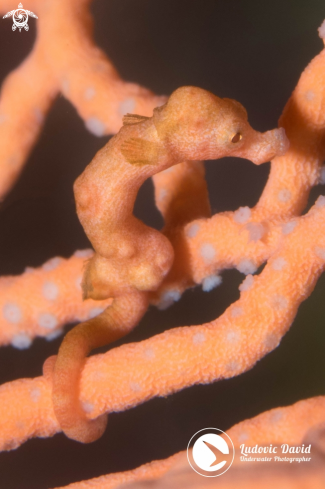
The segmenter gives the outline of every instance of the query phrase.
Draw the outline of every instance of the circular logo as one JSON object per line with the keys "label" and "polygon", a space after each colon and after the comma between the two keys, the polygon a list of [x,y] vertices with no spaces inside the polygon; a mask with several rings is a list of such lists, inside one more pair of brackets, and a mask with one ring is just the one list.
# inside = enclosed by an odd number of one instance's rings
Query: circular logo
{"label": "circular logo", "polygon": [[221,430],[216,428],[205,428],[194,434],[190,440],[187,449],[187,455],[188,461],[194,471],[205,477],[216,477],[221,475],[227,471],[233,463],[235,452],[233,442],[227,434]]}

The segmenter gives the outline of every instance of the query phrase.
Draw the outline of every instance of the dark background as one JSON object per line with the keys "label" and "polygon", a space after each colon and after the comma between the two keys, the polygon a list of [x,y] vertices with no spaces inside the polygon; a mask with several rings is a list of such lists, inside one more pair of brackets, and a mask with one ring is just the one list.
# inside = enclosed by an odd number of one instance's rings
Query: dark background
{"label": "dark background", "polygon": [[[254,0],[95,0],[92,6],[95,22],[95,39],[112,60],[124,79],[143,84],[159,94],[168,94],[181,85],[197,85],[219,95],[239,100],[247,109],[252,126],[261,131],[275,127],[283,107],[305,66],[323,47],[316,31],[325,16],[325,3],[320,0],[275,0],[271,2]],[[154,459],[163,458],[185,448],[192,435],[203,427],[214,426],[226,430],[235,423],[274,407],[293,403],[300,399],[324,393],[324,353],[325,281],[323,276],[318,283],[312,297],[303,303],[292,327],[277,349],[262,360],[250,371],[236,378],[207,386],[196,386],[164,399],[155,399],[128,411],[110,414],[108,428],[103,438],[91,445],[81,445],[60,434],[51,439],[32,439],[16,450],[0,454],[0,489],[43,489],[62,485],[116,471],[124,471]],[[109,138],[96,138],[88,133],[73,107],[61,95],[54,104],[39,140],[33,150],[21,178],[0,209],[0,275],[20,274],[26,266],[38,266],[54,255],[67,256],[89,245],[75,214],[72,187],[73,182]],[[137,341],[176,326],[201,323],[219,316],[229,304],[238,298],[238,286],[244,277],[236,270],[223,273],[224,284],[209,294],[189,290],[179,302],[163,313],[151,308],[137,329],[125,341]],[[206,164],[211,201],[214,212],[236,209],[240,206],[254,206],[268,177],[269,163],[258,167],[245,160],[226,159]],[[61,338],[51,343],[37,338],[30,349],[22,352],[6,346],[0,350],[0,383],[20,378],[40,376],[42,363],[48,356],[57,352]],[[37,21],[30,19],[30,32],[12,32],[11,23],[0,20],[0,81],[32,50]],[[154,207],[152,183],[148,181],[141,190],[136,206],[136,214],[153,227],[160,228],[163,222]],[[318,187],[312,190],[311,203],[324,188]]]}

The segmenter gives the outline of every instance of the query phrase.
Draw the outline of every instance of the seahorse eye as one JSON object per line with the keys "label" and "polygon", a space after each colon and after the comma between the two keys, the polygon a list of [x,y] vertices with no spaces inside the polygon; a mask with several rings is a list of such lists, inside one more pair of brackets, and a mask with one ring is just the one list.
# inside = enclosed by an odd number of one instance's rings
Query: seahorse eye
{"label": "seahorse eye", "polygon": [[238,132],[232,137],[231,142],[234,143],[235,143],[239,142],[242,138],[242,134],[239,132]]}

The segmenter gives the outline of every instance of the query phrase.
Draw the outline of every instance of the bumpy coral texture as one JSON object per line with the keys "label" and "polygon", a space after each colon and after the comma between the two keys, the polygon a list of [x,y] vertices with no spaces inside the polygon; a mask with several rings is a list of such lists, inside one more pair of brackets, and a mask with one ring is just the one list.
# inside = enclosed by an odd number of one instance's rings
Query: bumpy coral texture
{"label": "bumpy coral texture", "polygon": [[[243,489],[254,487],[273,488],[278,484],[287,489],[321,489],[324,483],[325,471],[325,400],[323,396],[299,402],[289,407],[273,409],[236,425],[227,431],[233,442],[236,454],[233,464],[227,474],[220,478],[205,478],[195,473],[190,467],[187,460],[186,452],[181,452],[164,460],[155,461],[128,472],[112,474],[87,481],[71,484],[60,489],[116,489],[120,488],[141,489],[148,487],[163,489],[176,489],[180,487],[229,489],[236,487]],[[300,463],[290,464],[289,468],[280,462],[250,462],[244,463],[240,462],[240,446],[244,441],[247,446],[267,446],[271,445],[279,447],[277,453],[281,454],[280,445],[284,443],[295,446],[312,444],[312,463]],[[302,458],[303,454],[293,456]]]}
{"label": "bumpy coral texture", "polygon": [[[0,333],[0,344],[4,345],[9,344],[19,349],[24,349],[30,346],[35,335],[51,340],[63,333],[63,325],[76,320],[84,321],[100,314],[112,300],[96,301],[90,300],[82,301],[81,292],[82,273],[85,259],[90,258],[93,254],[92,250],[77,251],[70,259],[64,259],[60,257],[54,257],[38,268],[27,267],[24,273],[19,276],[0,277],[0,306],[2,314]],[[33,295],[29,294],[32,289]]]}
{"label": "bumpy coral texture", "polygon": [[[166,395],[193,384],[210,382],[242,373],[277,346],[292,322],[300,303],[311,293],[325,265],[325,197],[320,197],[308,213],[301,217],[310,188],[319,181],[325,153],[324,84],[324,50],[305,70],[280,119],[290,143],[288,150],[283,128],[260,135],[249,127],[243,107],[238,103],[189,87],[175,91],[166,105],[157,109],[152,117],[127,114],[121,131],[96,157],[76,183],[75,189],[78,215],[96,251],[87,264],[83,284],[86,307],[75,294],[82,267],[80,254],[65,262],[55,261],[39,270],[27,270],[23,277],[2,279],[4,331],[2,340],[24,348],[35,334],[46,335],[74,316],[88,319],[69,334],[62,344],[57,361],[48,358],[42,377],[9,382],[0,388],[0,446],[3,451],[15,448],[32,436],[51,436],[62,429],[71,437],[83,441],[95,440],[105,428],[107,412],[126,409],[158,395]],[[217,319],[201,326],[176,328],[137,344],[123,345],[102,356],[85,357],[90,349],[118,338],[135,326],[150,302],[166,308],[189,286],[200,283],[205,291],[220,283],[219,271],[234,267],[248,275],[240,287],[241,297]],[[0,105],[4,142],[15,133],[16,123],[28,128],[16,147],[17,153],[9,166],[10,153],[1,156],[3,193],[9,190],[40,127],[40,120],[35,123],[34,106],[22,111],[23,120],[13,122],[8,116],[23,77],[40,70],[44,79],[44,112],[52,99],[58,77],[74,103],[88,118],[82,82],[84,71],[78,80],[78,63],[71,57],[60,47],[47,47],[53,59],[46,64],[46,54],[37,43],[31,57],[6,80]],[[199,159],[215,158],[231,154],[246,157],[259,164],[273,157],[269,180],[257,206],[210,216],[202,164]],[[308,430],[324,420],[324,399],[319,397],[288,408],[290,414],[282,427],[293,443],[300,443]],[[163,235],[147,227],[132,216],[132,208],[138,188],[145,179],[153,175],[157,205],[166,220]],[[270,426],[271,412],[228,431],[236,440],[244,431],[252,443],[281,443],[280,430]],[[88,483],[100,487],[114,487],[122,481],[160,476],[176,462],[185,481],[181,457],[177,456],[127,474]],[[303,487],[321,487],[323,459],[317,459],[310,471],[297,473],[296,483]],[[85,37],[85,55],[94,49],[81,67],[90,66],[89,77],[97,73],[94,60],[106,66],[98,72],[108,75],[107,63]],[[59,12],[70,16],[75,2],[46,2],[52,15]],[[31,308],[24,299],[30,281],[35,280],[40,297]],[[87,2],[80,2],[80,24],[88,31]],[[61,285],[67,283],[71,301],[65,302],[60,295]],[[95,303],[100,313],[112,298],[114,303],[93,319],[91,309]],[[125,87],[115,73],[110,72],[111,86]],[[228,487],[237,487],[241,476],[236,470]],[[163,103],[147,93],[149,107]],[[100,134],[97,117],[87,127]],[[173,472],[163,485],[176,488]],[[41,4],[35,0],[28,5],[37,15]],[[274,471],[274,483],[288,476]],[[268,260],[260,275],[254,276],[258,266]],[[108,186],[114,199],[104,199]],[[72,47],[79,33],[71,33]],[[107,122],[106,131],[118,129]],[[10,299],[20,294],[21,303]],[[103,104],[91,106],[96,113]],[[6,9],[8,2],[1,2],[0,7]],[[262,476],[257,469],[252,477]],[[108,230],[110,242],[104,238]],[[143,113],[140,106],[134,110]]]}
{"label": "bumpy coral texture", "polygon": [[[94,43],[92,37],[93,23],[89,10],[90,0],[30,0],[27,7],[38,16],[37,25],[37,38],[32,52],[24,62],[9,75],[2,86],[0,104],[0,201],[6,195],[19,175],[26,160],[28,154],[39,134],[46,116],[55,97],[61,92],[76,108],[89,131],[98,136],[117,132],[121,124],[122,117],[126,112],[136,111],[145,115],[151,115],[152,109],[164,102],[165,98],[154,96],[150,91],[135,84],[124,82],[108,58]],[[4,14],[16,7],[11,0],[0,0],[0,12]],[[24,93],[24,104],[21,103],[21,93]],[[2,21],[10,22],[11,18]]]}

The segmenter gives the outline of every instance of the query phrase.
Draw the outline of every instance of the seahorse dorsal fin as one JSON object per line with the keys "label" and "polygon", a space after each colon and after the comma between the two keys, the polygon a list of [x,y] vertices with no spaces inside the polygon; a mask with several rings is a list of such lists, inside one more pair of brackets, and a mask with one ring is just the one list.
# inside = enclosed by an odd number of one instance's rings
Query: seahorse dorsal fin
{"label": "seahorse dorsal fin", "polygon": [[152,165],[156,164],[158,157],[159,148],[157,143],[149,141],[139,138],[133,138],[131,137],[123,142],[121,146],[121,152],[129,164],[141,166],[146,165]]}
{"label": "seahorse dorsal fin", "polygon": [[145,116],[134,114],[130,114],[128,113],[123,116],[123,126],[136,124],[140,122],[142,122],[149,119],[150,118]]}

